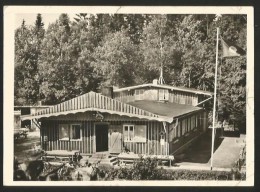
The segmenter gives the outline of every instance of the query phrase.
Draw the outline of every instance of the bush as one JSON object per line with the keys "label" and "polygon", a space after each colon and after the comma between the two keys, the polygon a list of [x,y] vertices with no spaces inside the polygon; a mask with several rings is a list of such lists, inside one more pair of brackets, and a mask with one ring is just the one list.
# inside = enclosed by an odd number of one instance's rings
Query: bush
{"label": "bush", "polygon": [[207,171],[185,170],[168,170],[161,168],[157,168],[158,160],[155,158],[140,158],[140,160],[134,162],[132,167],[120,166],[117,170],[116,168],[100,167],[98,168],[106,175],[104,180],[160,180],[232,180],[231,172],[225,171]]}

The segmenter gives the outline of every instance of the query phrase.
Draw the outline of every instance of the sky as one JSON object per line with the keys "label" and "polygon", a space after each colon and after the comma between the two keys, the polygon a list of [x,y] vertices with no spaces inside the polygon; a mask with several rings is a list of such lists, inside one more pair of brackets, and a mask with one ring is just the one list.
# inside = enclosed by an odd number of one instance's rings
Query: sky
{"label": "sky", "polygon": [[[35,21],[36,21],[37,13],[24,13],[20,14],[16,14],[15,24],[15,28],[17,28],[21,26],[23,19],[25,20],[25,24],[28,25],[34,25]],[[59,18],[60,14],[61,13],[43,13],[42,15],[41,13],[45,29],[47,29],[47,28],[49,24],[54,22]],[[75,16],[75,14],[68,14],[70,18],[71,22]]]}

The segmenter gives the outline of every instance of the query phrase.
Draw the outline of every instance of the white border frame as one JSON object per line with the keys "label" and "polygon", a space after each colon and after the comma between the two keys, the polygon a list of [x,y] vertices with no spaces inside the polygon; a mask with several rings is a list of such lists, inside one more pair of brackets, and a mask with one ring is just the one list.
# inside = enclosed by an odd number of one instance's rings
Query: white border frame
{"label": "white border frame", "polygon": [[[4,81],[4,109],[5,113],[3,115],[4,123],[3,140],[4,146],[3,150],[4,154],[3,163],[4,163],[3,170],[3,185],[8,186],[13,186],[17,185],[22,186],[40,186],[44,185],[55,186],[101,186],[109,186],[113,185],[120,186],[134,186],[138,185],[145,186],[224,186],[254,186],[254,24],[253,7],[245,6],[223,6],[219,7],[213,6],[205,6],[201,7],[197,6],[192,7],[170,6],[156,7],[158,6],[133,6],[129,7],[119,6],[87,6],[73,6],[69,7],[55,6],[5,6],[3,11],[4,15],[4,40],[3,44],[4,48],[4,67],[3,71]],[[105,182],[107,181],[97,182],[88,181],[84,182],[43,182],[39,181],[21,182],[17,182],[13,181],[13,173],[9,171],[13,169],[13,154],[13,140],[13,128],[12,130],[13,124],[14,103],[13,105],[14,95],[13,85],[14,79],[14,27],[15,15],[18,13],[73,13],[85,12],[94,14],[97,13],[111,13],[160,14],[247,14],[247,88],[247,136],[246,134],[247,163],[246,167],[247,173],[247,177],[246,181],[155,181],[115,181]]]}

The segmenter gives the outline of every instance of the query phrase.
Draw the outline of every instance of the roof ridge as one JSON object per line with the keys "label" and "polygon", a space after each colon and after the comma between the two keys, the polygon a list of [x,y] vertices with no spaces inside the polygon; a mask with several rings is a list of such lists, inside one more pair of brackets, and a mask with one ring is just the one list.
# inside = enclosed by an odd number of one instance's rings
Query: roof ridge
{"label": "roof ridge", "polygon": [[111,111],[116,111],[122,113],[151,117],[164,117],[159,115],[143,109],[136,107],[132,105],[112,98],[93,91],[84,94],[68,100],[52,106],[46,109],[41,110],[33,114],[32,115],[32,116],[36,116],[55,114],[63,112],[68,111],[82,110],[91,108],[96,109]]}
{"label": "roof ridge", "polygon": [[137,85],[126,87],[116,89],[113,91],[117,92],[139,88],[151,86],[152,87],[161,87],[169,89],[173,89],[186,92],[200,93],[201,94],[212,95],[213,93],[211,92],[197,89],[184,87],[179,87],[171,85],[163,84],[155,84],[149,83],[147,84],[143,84]]}

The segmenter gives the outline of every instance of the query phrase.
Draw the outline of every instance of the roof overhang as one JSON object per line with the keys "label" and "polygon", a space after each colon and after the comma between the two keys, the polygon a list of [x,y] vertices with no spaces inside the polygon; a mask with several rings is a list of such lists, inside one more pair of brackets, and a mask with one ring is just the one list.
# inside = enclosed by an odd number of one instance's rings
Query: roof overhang
{"label": "roof overhang", "polygon": [[207,91],[197,90],[190,89],[188,88],[176,87],[168,85],[148,84],[144,84],[140,85],[134,86],[129,87],[121,88],[113,90],[115,92],[129,91],[133,89],[149,87],[163,88],[171,90],[181,91],[186,92],[197,94],[208,95],[206,96],[211,96],[214,94],[212,93]]}
{"label": "roof overhang", "polygon": [[71,114],[82,113],[89,111],[97,111],[103,113],[115,114],[120,116],[124,116],[133,117],[141,119],[152,120],[171,123],[172,122],[174,118],[172,117],[163,116],[159,116],[155,117],[142,115],[129,113],[121,112],[110,110],[103,109],[97,108],[87,108],[83,109],[73,110],[68,111],[53,113],[49,114],[35,115],[25,115],[21,116],[21,120],[28,120],[45,118],[54,117]]}

